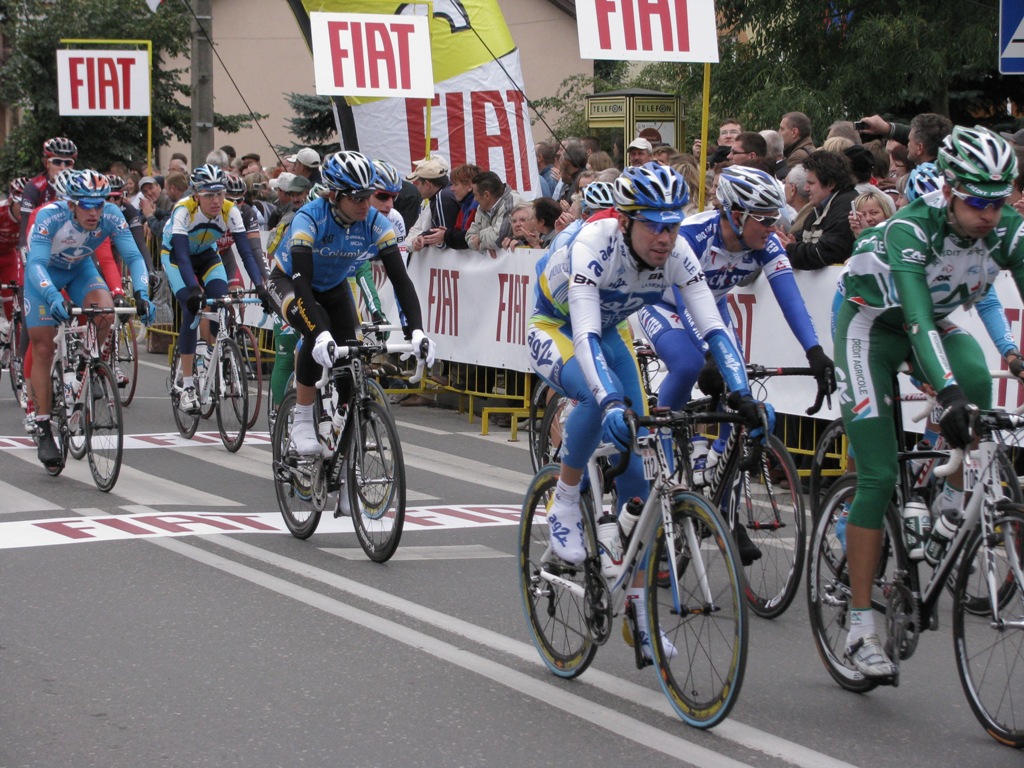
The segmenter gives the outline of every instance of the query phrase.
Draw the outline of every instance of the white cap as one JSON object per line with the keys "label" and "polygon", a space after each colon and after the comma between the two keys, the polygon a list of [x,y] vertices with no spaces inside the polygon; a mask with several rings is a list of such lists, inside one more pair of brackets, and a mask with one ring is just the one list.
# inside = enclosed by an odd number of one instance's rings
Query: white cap
{"label": "white cap", "polygon": [[297,162],[308,168],[318,168],[321,163],[321,159],[318,153],[310,147],[304,147],[294,154],[286,157],[285,160],[292,163]]}
{"label": "white cap", "polygon": [[653,152],[653,146],[647,139],[639,137],[635,139],[628,145],[627,150],[636,149],[649,152]]}
{"label": "white cap", "polygon": [[283,172],[277,177],[270,180],[270,188],[276,190],[280,188],[289,186],[291,182],[295,177],[295,174],[288,172]]}

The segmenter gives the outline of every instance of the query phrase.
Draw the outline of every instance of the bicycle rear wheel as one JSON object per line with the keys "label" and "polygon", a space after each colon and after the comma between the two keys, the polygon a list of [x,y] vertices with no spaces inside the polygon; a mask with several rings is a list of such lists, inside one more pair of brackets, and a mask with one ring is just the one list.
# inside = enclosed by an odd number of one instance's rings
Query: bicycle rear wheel
{"label": "bicycle rear wheel", "polygon": [[21,312],[16,310],[12,316],[9,340],[9,350],[10,354],[7,366],[13,394],[23,409],[27,406],[27,400],[25,388],[23,365],[23,359],[19,351],[22,328]]}
{"label": "bicycle rear wheel", "polygon": [[386,407],[368,398],[359,406],[358,423],[353,425],[347,456],[348,469],[347,488],[341,491],[349,493],[354,527],[360,545],[369,558],[376,562],[385,562],[394,554],[400,542],[405,518],[406,489],[404,461],[396,426]]}
{"label": "bicycle rear wheel", "polygon": [[817,521],[826,493],[843,473],[847,465],[847,448],[848,444],[842,419],[838,418],[828,424],[818,437],[811,463],[809,478],[809,491],[808,495],[812,520]]}
{"label": "bicycle rear wheel", "polygon": [[[835,524],[848,510],[856,491],[856,475],[847,475],[836,482],[826,494],[812,532],[807,578],[808,608],[813,637],[819,656],[832,677],[844,689],[860,693],[872,690],[880,683],[876,680],[865,677],[846,660],[844,653],[849,626],[850,592],[845,546],[835,532]],[[894,506],[890,502],[884,516],[882,552],[872,597],[874,608],[884,611],[886,602],[881,593],[893,583],[895,571],[905,572],[904,550],[896,543],[896,537],[902,535],[902,523]]]}
{"label": "bicycle rear wheel", "polygon": [[223,339],[219,360],[215,361],[216,371],[209,374],[217,377],[214,383],[214,399],[216,407],[218,429],[225,448],[230,452],[237,452],[244,441],[248,420],[248,385],[246,368],[238,347],[232,339]]}
{"label": "bicycle rear wheel", "polygon": [[291,431],[296,400],[295,391],[287,392],[279,407],[272,441],[273,471],[275,489],[280,511],[288,529],[296,538],[307,539],[313,534],[318,526],[327,495],[323,456],[301,457],[294,452],[291,445]]}
{"label": "bicycle rear wheel", "polygon": [[61,454],[61,462],[59,466],[46,466],[46,471],[52,476],[60,475],[67,461],[69,436],[65,394],[63,379],[63,366],[57,363],[51,373],[51,428],[54,439]]}
{"label": "bicycle rear wheel", "polygon": [[170,367],[170,376],[168,382],[168,386],[175,423],[180,434],[187,439],[191,439],[197,430],[200,418],[199,413],[187,413],[180,408],[180,397],[182,390],[181,358],[179,349],[176,344],[174,350]]}
{"label": "bicycle rear wheel", "polygon": [[747,597],[754,613],[764,618],[776,618],[787,610],[799,589],[806,550],[806,518],[799,477],[795,464],[782,442],[770,435],[757,471],[740,473],[730,483],[729,504],[735,506],[735,518],[731,513],[728,518],[743,527],[750,540],[761,551],[761,557],[744,567]]}
{"label": "bicycle rear wheel", "polygon": [[115,486],[121,468],[123,449],[123,433],[122,406],[114,374],[107,363],[99,362],[90,365],[85,402],[85,440],[88,451],[88,461],[94,481],[101,491],[108,492]]}
{"label": "bicycle rear wheel", "polygon": [[543,380],[535,376],[534,381],[535,385],[532,393],[528,417],[529,431],[529,443],[531,463],[535,474],[545,465],[540,459],[540,444],[541,424],[551,389]]}
{"label": "bicycle rear wheel", "polygon": [[546,407],[539,431],[537,453],[537,460],[542,468],[551,463],[558,464],[561,460],[562,438],[562,429],[569,410],[572,406],[572,401],[568,398],[556,393],[548,403]]}
{"label": "bicycle rear wheel", "polygon": [[263,384],[262,357],[256,337],[248,326],[242,325],[236,325],[233,334],[233,338],[238,347],[244,367],[248,392],[248,412],[247,429],[252,429],[258,419],[261,405]]}
{"label": "bicycle rear wheel", "polygon": [[1024,506],[1014,504],[1002,509],[995,525],[993,536],[984,541],[979,533],[973,536],[966,546],[963,562],[984,563],[997,593],[990,598],[986,595],[988,609],[982,614],[975,607],[969,611],[965,602],[978,600],[973,590],[972,576],[967,569],[961,569],[954,589],[953,624],[954,651],[961,683],[973,712],[989,734],[999,742],[1018,748],[1024,748],[1024,586],[1021,582],[1023,562],[1021,555],[1024,538]]}
{"label": "bicycle rear wheel", "polygon": [[[737,700],[744,678],[749,630],[738,554],[735,543],[720,515],[703,497],[691,492],[680,492],[672,495],[673,541],[669,540],[664,527],[660,527],[648,559],[646,585],[648,628],[654,662],[660,671],[659,683],[674,709],[686,723],[704,729],[714,727],[726,718]],[[671,546],[676,556],[670,560],[665,556]],[[668,578],[661,572],[668,563]]]}
{"label": "bicycle rear wheel", "polygon": [[[556,675],[565,678],[573,678],[583,673],[594,659],[598,646],[594,641],[587,619],[586,600],[573,594],[569,589],[544,578],[545,574],[586,589],[586,577],[583,565],[571,566],[551,554],[547,512],[553,498],[559,474],[559,466],[549,464],[540,470],[530,484],[523,503],[519,528],[519,586],[524,613],[534,644],[547,667]],[[590,494],[581,495],[584,512],[585,540],[591,542],[593,538],[590,510]]]}
{"label": "bicycle rear wheel", "polygon": [[[119,390],[119,397],[123,406],[128,406],[132,401],[136,392],[138,376],[138,345],[134,323],[130,317],[116,322],[112,338],[114,343],[113,348],[112,367]],[[124,386],[119,385],[118,374],[126,379]]]}

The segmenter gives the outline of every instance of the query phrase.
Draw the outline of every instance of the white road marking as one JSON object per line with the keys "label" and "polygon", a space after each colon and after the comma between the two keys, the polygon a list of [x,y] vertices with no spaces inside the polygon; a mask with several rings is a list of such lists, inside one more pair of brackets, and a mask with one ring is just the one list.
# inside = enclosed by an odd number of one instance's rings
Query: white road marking
{"label": "white road marking", "polygon": [[[401,546],[391,558],[391,562],[400,561],[448,560],[486,559],[509,558],[514,555],[481,545],[441,545],[427,547]],[[361,549],[347,548],[322,548],[322,551],[350,560],[366,560],[365,555]]]}

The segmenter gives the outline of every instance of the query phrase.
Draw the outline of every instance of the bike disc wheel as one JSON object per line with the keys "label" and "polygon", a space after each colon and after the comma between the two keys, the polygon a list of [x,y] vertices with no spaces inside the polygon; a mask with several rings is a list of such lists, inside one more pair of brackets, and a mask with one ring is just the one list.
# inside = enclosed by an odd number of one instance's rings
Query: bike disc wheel
{"label": "bike disc wheel", "polygon": [[[675,539],[670,545],[675,553],[674,564],[666,557],[669,545],[664,526],[659,527],[646,571],[647,629],[651,641],[652,657],[660,672],[659,681],[674,710],[687,724],[704,729],[714,727],[726,718],[738,698],[745,672],[749,627],[739,558],[734,541],[720,515],[702,496],[689,492],[673,494],[671,506]],[[661,572],[667,562],[669,566],[667,580]]]}
{"label": "bike disc wheel", "polygon": [[[586,600],[573,594],[569,589],[544,579],[545,573],[586,589],[586,577],[583,565],[571,566],[551,554],[547,515],[558,480],[559,466],[549,465],[540,470],[531,482],[524,499],[519,526],[519,585],[524,614],[534,644],[541,658],[553,674],[565,678],[575,678],[586,670],[594,659],[598,646],[591,633],[587,618]],[[581,503],[589,506],[590,494],[582,494]],[[584,511],[584,524],[589,527],[588,512]],[[584,536],[588,542],[593,536]]]}
{"label": "bike disc wheel", "polygon": [[123,435],[122,406],[115,376],[107,363],[99,362],[90,367],[87,384],[85,421],[85,440],[88,451],[88,461],[94,481],[101,491],[108,492],[115,486],[121,466],[123,451]]}
{"label": "bike disc wheel", "polygon": [[220,350],[220,359],[216,363],[214,397],[218,427],[223,444],[229,452],[237,452],[244,441],[248,420],[248,384],[246,368],[238,347],[232,339],[225,339]]}
{"label": "bike disc wheel", "polygon": [[351,438],[347,453],[347,488],[340,491],[349,493],[354,528],[360,545],[369,558],[376,562],[384,562],[391,558],[399,544],[403,530],[405,516],[406,490],[404,461],[396,426],[388,410],[375,400],[364,400],[359,407],[358,422],[350,432]]}
{"label": "bike disc wheel", "polygon": [[187,439],[191,439],[197,430],[200,418],[198,413],[187,413],[180,408],[180,395],[182,387],[181,362],[179,349],[175,346],[170,368],[170,377],[168,386],[175,423],[180,434]]}
{"label": "bike disc wheel", "polygon": [[116,321],[115,334],[114,359],[117,363],[114,367],[115,383],[118,372],[128,379],[124,387],[118,387],[120,401],[123,406],[128,406],[134,398],[138,381],[138,343],[133,321],[129,318],[122,321]]}
{"label": "bike disc wheel", "polygon": [[248,419],[246,425],[247,429],[252,429],[258,419],[261,410],[263,383],[262,358],[256,337],[250,328],[244,325],[237,325],[234,331],[233,338],[238,347],[244,367],[248,392]]}
{"label": "bike disc wheel", "polygon": [[[291,447],[291,430],[297,394],[293,391],[287,393],[279,406],[272,441],[274,485],[280,511],[287,527],[296,538],[307,539],[314,533],[319,523],[323,507],[315,502],[318,495],[326,495],[323,479],[323,457],[299,457]],[[316,476],[321,479],[318,484]]]}
{"label": "bike disc wheel", "polygon": [[800,585],[806,550],[806,515],[797,468],[785,446],[775,436],[770,436],[756,471],[736,474],[739,481],[732,486],[729,502],[737,506],[735,519],[761,553],[761,557],[744,567],[747,597],[752,611],[763,618],[773,619],[785,612],[795,597]]}
{"label": "bike disc wheel", "polygon": [[1015,504],[1000,511],[992,536],[985,540],[976,533],[965,547],[964,562],[987,563],[991,571],[990,578],[998,591],[994,598],[997,605],[986,595],[987,609],[983,614],[975,608],[969,611],[964,602],[976,600],[972,575],[961,568],[954,591],[953,622],[954,650],[961,684],[973,712],[988,733],[999,742],[1017,748],[1024,748],[1024,585],[1020,580],[1024,561],[1021,556],[1024,539],[1024,506]]}

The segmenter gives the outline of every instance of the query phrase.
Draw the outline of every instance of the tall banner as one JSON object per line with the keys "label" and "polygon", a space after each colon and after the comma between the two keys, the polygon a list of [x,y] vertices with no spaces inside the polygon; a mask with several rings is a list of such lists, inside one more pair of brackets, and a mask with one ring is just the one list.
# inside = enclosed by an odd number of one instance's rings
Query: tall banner
{"label": "tall banner", "polygon": [[[526,200],[540,194],[531,127],[525,97],[519,56],[496,0],[435,0],[429,25],[434,86],[434,98],[349,98],[358,134],[359,149],[370,156],[387,160],[404,173],[411,171],[414,162],[425,157],[428,152],[446,157],[452,167],[468,162],[498,174]],[[413,17],[426,16],[428,5],[377,0],[301,0],[306,13],[382,14]],[[317,68],[335,65],[316,61]]]}

